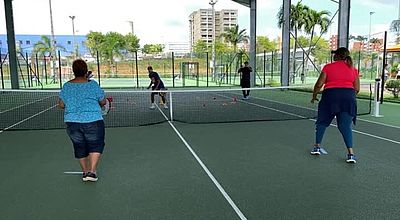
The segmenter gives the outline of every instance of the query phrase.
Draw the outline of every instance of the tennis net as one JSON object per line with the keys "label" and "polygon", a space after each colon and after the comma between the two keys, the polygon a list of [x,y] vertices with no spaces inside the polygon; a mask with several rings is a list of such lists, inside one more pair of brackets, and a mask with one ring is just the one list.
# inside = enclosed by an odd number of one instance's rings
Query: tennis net
{"label": "tennis net", "polygon": [[[149,108],[151,91],[130,91],[106,90],[106,96],[111,96],[113,100],[110,112],[104,118],[107,127],[129,127],[155,124],[170,121],[175,121],[187,123],[213,123],[259,121],[273,121],[306,119],[317,118],[317,103],[310,103],[312,87],[267,87],[265,88],[251,88],[249,99],[242,100],[242,89],[180,90],[164,90],[167,101],[166,105],[161,104],[159,94],[156,97],[155,109]],[[59,91],[29,90],[0,90],[0,131],[26,129],[55,129],[66,128],[63,119],[63,110],[57,107],[57,102],[59,95]],[[371,110],[372,97],[371,86],[364,86],[363,98],[358,99],[358,115],[370,114]]]}

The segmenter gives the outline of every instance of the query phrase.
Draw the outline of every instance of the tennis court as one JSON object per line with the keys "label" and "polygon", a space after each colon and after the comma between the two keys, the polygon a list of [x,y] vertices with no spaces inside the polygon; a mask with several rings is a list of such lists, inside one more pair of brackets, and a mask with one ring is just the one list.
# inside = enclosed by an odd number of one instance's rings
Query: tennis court
{"label": "tennis court", "polygon": [[[298,90],[261,90],[253,89],[250,100],[241,100],[239,90],[188,93],[182,92],[168,92],[169,109],[148,109],[149,93],[107,91],[114,99],[111,112],[106,117],[106,148],[98,171],[100,180],[96,183],[83,183],[80,175],[75,175],[79,170],[79,164],[73,158],[72,147],[62,123],[62,111],[54,107],[57,93],[46,92],[1,94],[1,102],[0,165],[3,177],[0,181],[0,195],[1,219],[244,219],[396,219],[399,215],[400,194],[397,188],[400,177],[398,170],[400,163],[396,156],[400,153],[400,126],[393,120],[391,125],[369,116],[370,101],[359,99],[359,117],[354,132],[355,152],[359,158],[356,165],[345,164],[346,153],[339,131],[333,126],[327,130],[324,140],[324,147],[330,154],[317,157],[309,154],[314,140],[314,130],[315,106],[308,105],[310,95]],[[276,93],[284,92],[286,96],[280,96]]]}

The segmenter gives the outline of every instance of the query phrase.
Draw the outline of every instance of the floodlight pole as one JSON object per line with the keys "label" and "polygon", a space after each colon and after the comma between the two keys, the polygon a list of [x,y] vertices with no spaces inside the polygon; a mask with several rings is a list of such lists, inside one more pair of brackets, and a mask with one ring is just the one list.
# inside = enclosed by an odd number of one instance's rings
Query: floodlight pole
{"label": "floodlight pole", "polygon": [[193,44],[194,46],[193,39],[193,23],[194,23],[193,19],[193,15],[189,18],[190,28],[190,58],[192,62],[193,56]]}
{"label": "floodlight pole", "polygon": [[212,45],[212,77],[215,78],[216,72],[216,60],[215,62],[216,56],[215,41],[216,41],[215,18],[215,7],[214,7],[218,0],[210,0],[209,4],[212,6],[212,32],[213,36]]}
{"label": "floodlight pole", "polygon": [[369,32],[367,45],[368,47],[368,52],[370,55],[371,51],[371,44],[370,46],[371,40],[371,33],[372,19],[372,15],[376,12],[371,11],[370,13],[369,11]]}
{"label": "floodlight pole", "polygon": [[75,35],[75,31],[74,22],[75,16],[69,16],[70,19],[71,17],[72,23],[73,39],[73,49],[74,57],[75,59],[78,55],[76,46]]}
{"label": "floodlight pole", "polygon": [[[51,29],[51,55],[55,57],[56,57],[55,54],[56,56],[55,49],[56,51],[55,41],[54,28],[53,24],[52,7],[51,0],[49,0],[50,17]],[[55,64],[54,59],[50,59],[52,60],[51,64],[53,65],[51,66],[52,72],[52,76],[54,80],[56,74],[55,73]]]}
{"label": "floodlight pole", "polygon": [[134,25],[133,21],[126,21],[130,24],[131,30],[132,35],[134,35]]}

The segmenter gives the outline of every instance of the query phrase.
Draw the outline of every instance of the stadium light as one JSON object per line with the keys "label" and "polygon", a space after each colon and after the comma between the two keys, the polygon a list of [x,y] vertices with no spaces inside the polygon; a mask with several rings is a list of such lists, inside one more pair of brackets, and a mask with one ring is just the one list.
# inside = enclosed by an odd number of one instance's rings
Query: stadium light
{"label": "stadium light", "polygon": [[212,76],[215,77],[216,73],[216,51],[215,47],[216,35],[215,37],[216,33],[215,26],[216,26],[215,21],[215,4],[219,1],[217,0],[210,0],[209,4],[212,6],[212,31],[213,35],[212,46],[212,68],[213,66],[212,72]]}
{"label": "stadium light", "polygon": [[368,50],[369,54],[371,51],[371,47],[370,42],[371,44],[370,40],[371,42],[371,33],[372,15],[376,12],[370,11],[369,14],[369,32],[367,46],[368,46]]}
{"label": "stadium light", "polygon": [[71,17],[72,23],[73,39],[73,51],[75,58],[78,56],[76,45],[75,36],[75,31],[74,22],[75,16],[69,16],[70,19]]}

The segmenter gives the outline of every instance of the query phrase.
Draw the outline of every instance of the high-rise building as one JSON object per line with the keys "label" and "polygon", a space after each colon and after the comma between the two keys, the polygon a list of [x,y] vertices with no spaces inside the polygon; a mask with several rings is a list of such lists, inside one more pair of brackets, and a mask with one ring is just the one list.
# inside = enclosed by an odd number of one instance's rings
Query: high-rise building
{"label": "high-rise building", "polygon": [[329,40],[330,48],[332,50],[336,50],[338,45],[338,35],[332,35]]}
{"label": "high-rise building", "polygon": [[[192,49],[195,43],[201,40],[205,42],[210,45],[212,44],[213,36],[213,32],[212,9],[201,9],[190,14],[189,19],[190,25],[189,23],[190,48]],[[224,9],[220,11],[215,11],[215,34],[217,39],[224,32],[226,28],[230,28],[236,26],[238,23],[237,19],[238,15],[238,10]]]}

